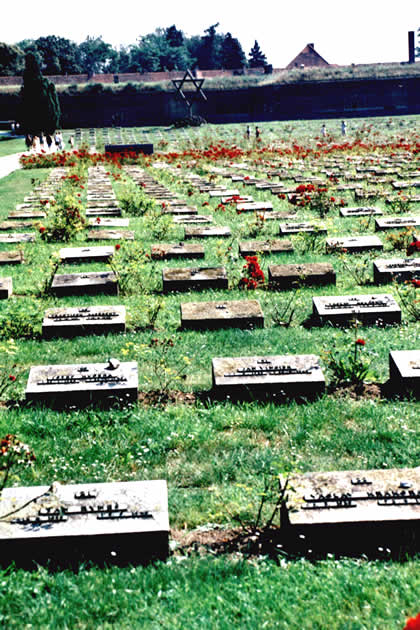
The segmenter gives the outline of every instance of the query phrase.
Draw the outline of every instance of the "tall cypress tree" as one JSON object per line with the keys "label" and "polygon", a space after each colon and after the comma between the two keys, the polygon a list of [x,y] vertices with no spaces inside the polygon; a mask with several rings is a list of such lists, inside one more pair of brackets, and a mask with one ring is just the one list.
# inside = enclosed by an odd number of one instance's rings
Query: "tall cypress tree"
{"label": "tall cypress tree", "polygon": [[21,125],[25,133],[35,135],[39,135],[43,132],[49,134],[53,134],[60,124],[60,117],[61,113],[58,98],[54,84],[47,79],[43,77],[36,56],[32,53],[28,53],[25,58],[25,69],[23,75],[23,86],[21,92],[21,112],[20,119]]}
{"label": "tall cypress tree", "polygon": [[256,39],[254,45],[251,49],[249,55],[249,67],[254,68],[264,66],[267,64],[267,60],[258,43]]}

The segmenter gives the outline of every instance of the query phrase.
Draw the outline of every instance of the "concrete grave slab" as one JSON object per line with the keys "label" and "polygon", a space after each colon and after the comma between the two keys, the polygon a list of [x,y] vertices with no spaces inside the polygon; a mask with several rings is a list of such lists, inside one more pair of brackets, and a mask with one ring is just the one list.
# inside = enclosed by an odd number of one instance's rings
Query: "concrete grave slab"
{"label": "concrete grave slab", "polygon": [[304,263],[300,264],[292,264],[270,265],[268,268],[269,287],[277,290],[289,289],[298,286],[320,286],[332,284],[336,284],[336,274],[333,267],[330,263]]}
{"label": "concrete grave slab", "polygon": [[35,242],[35,234],[31,233],[12,233],[8,234],[0,234],[0,243],[20,243]]}
{"label": "concrete grave slab", "polygon": [[293,243],[289,240],[283,239],[270,239],[272,240],[263,241],[255,240],[240,242],[239,245],[239,252],[241,256],[251,256],[259,253],[264,254],[275,254],[288,252],[289,253],[294,251]]}
{"label": "concrete grave slab", "polygon": [[383,211],[375,207],[349,207],[345,208],[340,208],[340,215],[343,217],[349,217],[370,216],[376,216],[383,215]]}
{"label": "concrete grave slab", "polygon": [[401,323],[401,310],[392,295],[388,294],[376,294],[372,295],[321,296],[312,298],[313,304],[313,315],[316,321],[322,324],[326,323],[330,323],[338,325],[346,325],[353,320],[356,319],[366,325],[385,324],[396,324]]}
{"label": "concrete grave slab", "polygon": [[168,259],[185,258],[202,259],[205,255],[203,245],[192,243],[185,243],[181,242],[177,244],[154,244],[151,248],[151,257],[154,259]]}
{"label": "concrete grave slab", "polygon": [[188,329],[215,329],[235,327],[236,328],[247,328],[264,327],[264,315],[258,300],[240,300],[238,301],[198,302],[184,303],[181,304],[181,327]]}
{"label": "concrete grave slab", "polygon": [[248,394],[257,396],[269,394],[276,394],[288,396],[300,396],[305,397],[323,393],[325,389],[325,381],[318,357],[314,355],[285,355],[281,356],[258,356],[227,358],[215,358],[212,362],[212,369],[213,387],[216,392],[227,395],[244,395]]}
{"label": "concrete grave slab", "polygon": [[228,289],[228,279],[224,267],[210,267],[206,268],[170,268],[162,270],[163,292],[174,291],[202,290],[211,289]]}
{"label": "concrete grave slab", "polygon": [[87,240],[91,241],[106,240],[134,240],[135,235],[134,231],[123,230],[105,229],[96,229],[88,231]]}
{"label": "concrete grave slab", "polygon": [[186,227],[184,233],[184,239],[201,238],[210,238],[214,237],[223,238],[231,236],[231,231],[229,227],[214,227],[196,228]]}
{"label": "concrete grave slab", "polygon": [[70,337],[80,335],[101,334],[125,332],[126,313],[125,306],[96,306],[61,308],[52,308],[45,311],[42,327],[42,332],[43,338],[48,339],[55,337]]}
{"label": "concrete grave slab", "polygon": [[23,253],[18,251],[15,251],[11,252],[0,252],[0,265],[7,264],[20,264],[24,262]]}
{"label": "concrete grave slab", "polygon": [[114,256],[114,247],[107,246],[105,247],[91,247],[63,248],[59,250],[59,255],[62,262],[67,263],[95,262],[107,262]]}
{"label": "concrete grave slab", "polygon": [[336,252],[340,253],[344,251],[347,253],[357,253],[367,251],[383,251],[383,243],[377,236],[366,236],[345,237],[337,238],[331,238],[326,240],[326,252]]}
{"label": "concrete grave slab", "polygon": [[8,299],[11,295],[13,291],[13,282],[11,277],[0,277],[0,299]]}
{"label": "concrete grave slab", "polygon": [[169,552],[169,528],[167,490],[166,482],[162,480],[138,481],[63,485],[55,481],[51,486],[16,487],[5,489],[2,493],[0,517],[0,554],[2,564],[16,563],[20,566],[31,566],[31,562],[44,564],[48,562],[71,563],[90,560],[100,564],[134,564],[155,559],[165,560]]}
{"label": "concrete grave slab", "polygon": [[412,392],[416,397],[420,397],[420,350],[394,350],[389,353],[390,384],[396,392],[405,393]]}
{"label": "concrete grave slab", "polygon": [[396,258],[394,259],[378,259],[373,262],[374,282],[377,284],[391,282],[395,280],[400,281],[410,280],[416,278],[420,278],[420,259],[412,258]]}
{"label": "concrete grave slab", "polygon": [[57,404],[76,404],[97,403],[118,398],[128,402],[137,402],[138,390],[138,383],[137,362],[120,363],[118,359],[111,359],[106,363],[57,365],[34,366],[30,370],[25,395],[27,401]]}
{"label": "concrete grave slab", "polygon": [[112,272],[103,271],[101,272],[93,272],[55,275],[52,284],[51,289],[52,293],[58,297],[72,295],[79,295],[104,293],[110,295],[118,295],[118,281],[116,275]]}
{"label": "concrete grave slab", "polygon": [[376,219],[375,222],[375,230],[378,231],[406,228],[410,227],[418,229],[420,226],[420,217],[384,217],[386,218]]}
{"label": "concrete grave slab", "polygon": [[288,223],[280,224],[279,229],[281,235],[288,234],[296,234],[302,232],[316,232],[320,234],[327,234],[327,228],[322,224],[316,224],[308,222],[301,222],[299,223]]}

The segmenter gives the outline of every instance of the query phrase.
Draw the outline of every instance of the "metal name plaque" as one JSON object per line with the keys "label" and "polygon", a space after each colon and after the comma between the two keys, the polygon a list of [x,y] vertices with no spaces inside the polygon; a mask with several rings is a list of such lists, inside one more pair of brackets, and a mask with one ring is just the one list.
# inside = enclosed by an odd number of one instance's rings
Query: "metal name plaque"
{"label": "metal name plaque", "polygon": [[58,550],[68,555],[68,559],[72,560],[74,554],[83,549],[84,555],[89,557],[91,553],[107,562],[118,561],[119,551],[128,553],[128,560],[137,560],[144,556],[166,558],[168,551],[168,540],[169,526],[166,482],[162,480],[88,484],[62,485],[56,482],[50,486],[40,486],[8,488],[3,491],[0,507],[0,553],[2,561],[19,561],[24,554],[27,560],[35,559],[44,560],[56,556]]}

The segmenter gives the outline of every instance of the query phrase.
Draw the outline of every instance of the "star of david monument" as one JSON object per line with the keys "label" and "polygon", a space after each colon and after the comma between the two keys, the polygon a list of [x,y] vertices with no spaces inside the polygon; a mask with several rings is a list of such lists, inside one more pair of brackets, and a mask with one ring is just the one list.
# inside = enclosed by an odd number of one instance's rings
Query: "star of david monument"
{"label": "star of david monument", "polygon": [[[193,103],[199,100],[207,101],[207,98],[201,87],[206,79],[198,79],[194,77],[190,70],[187,69],[182,79],[171,80],[176,89],[177,93],[185,103],[188,108],[188,115],[190,119],[192,116],[192,111]],[[183,90],[183,86],[187,84],[191,84],[195,87],[195,91],[188,91],[188,97]]]}

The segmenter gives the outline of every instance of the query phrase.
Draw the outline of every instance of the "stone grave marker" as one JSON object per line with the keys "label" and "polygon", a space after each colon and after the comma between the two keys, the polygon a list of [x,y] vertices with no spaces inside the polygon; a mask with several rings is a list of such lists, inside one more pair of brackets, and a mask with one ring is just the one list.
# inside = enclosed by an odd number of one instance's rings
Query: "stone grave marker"
{"label": "stone grave marker", "polygon": [[[219,188],[221,189],[213,189],[208,191],[210,198],[225,197],[229,197],[238,196],[240,195],[240,191],[236,189],[225,189]],[[201,193],[201,188],[200,191]]]}
{"label": "stone grave marker", "polygon": [[87,236],[87,240],[91,241],[104,240],[134,240],[134,231],[123,230],[103,229],[95,229],[89,231]]}
{"label": "stone grave marker", "polygon": [[287,252],[289,253],[294,251],[293,243],[289,240],[283,239],[270,239],[272,240],[262,241],[254,240],[242,242],[239,243],[239,252],[241,256],[252,256],[258,254],[275,254]]}
{"label": "stone grave marker", "polygon": [[67,274],[56,274],[53,279],[51,290],[54,295],[58,297],[73,295],[89,295],[103,293],[110,295],[118,295],[118,281],[116,275],[112,272],[103,271],[101,272],[94,272]]}
{"label": "stone grave marker", "polygon": [[116,219],[104,217],[98,217],[95,219],[88,219],[88,226],[91,228],[100,228],[100,229],[109,227],[114,228],[125,227],[129,227],[129,218],[118,218]]}
{"label": "stone grave marker", "polygon": [[232,327],[239,328],[247,328],[264,327],[264,315],[258,300],[241,300],[237,301],[199,302],[181,303],[181,327],[188,329],[216,329]]}
{"label": "stone grave marker", "polygon": [[292,475],[289,480],[287,496],[286,529],[290,542],[295,541],[302,547],[302,541],[314,554],[340,551],[349,553],[378,552],[378,548],[389,548],[397,554],[400,548],[409,546],[418,535],[420,519],[420,468],[406,469],[334,471],[330,472],[314,472]]}
{"label": "stone grave marker", "polygon": [[292,264],[270,265],[268,269],[269,287],[278,290],[288,289],[299,286],[321,286],[331,284],[336,284],[336,275],[332,265],[329,263],[304,263],[300,264]]}
{"label": "stone grave marker", "polygon": [[27,401],[57,404],[75,404],[98,403],[118,398],[130,402],[137,402],[138,390],[138,383],[137,362],[120,363],[118,359],[109,359],[107,363],[50,365],[36,366],[30,369],[25,395]]}
{"label": "stone grave marker", "polygon": [[325,389],[325,380],[317,355],[285,355],[283,356],[257,356],[230,358],[214,358],[212,362],[212,369],[213,387],[216,392],[227,395],[247,395],[256,396],[270,394],[276,394],[288,396],[311,396],[323,393]]}
{"label": "stone grave marker", "polygon": [[339,238],[330,238],[326,240],[326,252],[338,252],[340,253],[344,251],[348,253],[357,253],[371,250],[376,251],[383,251],[383,242],[376,236],[368,236],[343,237]]}
{"label": "stone grave marker", "polygon": [[420,227],[420,217],[384,217],[386,218],[375,219],[375,230],[379,231],[412,227],[416,229]]}
{"label": "stone grave marker", "polygon": [[63,248],[59,250],[59,254],[60,258],[63,263],[99,262],[107,262],[114,256],[114,247],[91,247]]}
{"label": "stone grave marker", "polygon": [[189,215],[179,215],[173,216],[173,224],[204,224],[213,223],[213,218],[209,215],[187,214]]}
{"label": "stone grave marker", "polygon": [[242,202],[237,204],[237,209],[236,207],[238,213],[257,211],[269,211],[273,209],[273,204],[270,202],[250,202],[242,203]]}
{"label": "stone grave marker", "polygon": [[378,284],[390,282],[395,280],[400,281],[408,280],[420,277],[420,259],[412,258],[397,258],[393,259],[378,259],[373,262],[374,282]]}
{"label": "stone grave marker", "polygon": [[349,207],[345,208],[340,208],[340,215],[343,217],[351,217],[370,216],[374,216],[383,215],[383,211],[377,208],[373,207]]}
{"label": "stone grave marker", "polygon": [[118,217],[121,216],[121,208],[116,206],[112,207],[100,207],[96,206],[94,207],[90,207],[86,208],[86,218],[93,217],[97,217],[97,216],[101,217],[114,216]]}
{"label": "stone grave marker", "polygon": [[0,265],[5,264],[20,264],[24,262],[23,253],[18,251],[14,251],[10,252],[0,252]]}
{"label": "stone grave marker", "polygon": [[394,350],[389,353],[390,385],[397,392],[406,393],[410,392],[420,398],[420,350]]}
{"label": "stone grave marker", "polygon": [[162,270],[163,292],[176,291],[201,290],[212,289],[228,289],[228,279],[224,267],[210,267],[206,268],[167,268]]}
{"label": "stone grave marker", "polygon": [[61,308],[52,308],[45,311],[42,327],[42,332],[43,338],[48,339],[55,337],[69,337],[78,335],[101,334],[121,332],[125,332],[126,313],[125,306],[96,306]]}
{"label": "stone grave marker", "polygon": [[35,235],[31,233],[12,233],[8,234],[0,234],[0,243],[18,243],[35,242]]}
{"label": "stone grave marker", "polygon": [[162,480],[77,484],[63,485],[55,481],[51,486],[15,487],[3,489],[0,513],[0,551],[1,561],[4,566],[15,562],[20,566],[30,566],[34,563],[56,562],[69,564],[90,560],[100,564],[134,564],[155,559],[165,560],[169,552],[169,525],[166,481]]}
{"label": "stone grave marker", "polygon": [[35,225],[35,223],[30,221],[26,222],[6,221],[0,223],[0,230],[3,231],[15,229],[24,229],[33,228]]}
{"label": "stone grave marker", "polygon": [[192,243],[185,243],[181,242],[177,244],[154,244],[151,248],[151,257],[156,260],[161,259],[191,258],[196,259],[202,259],[205,255],[203,245]]}
{"label": "stone grave marker", "polygon": [[34,210],[29,210],[27,211],[12,211],[9,213],[7,218],[12,220],[15,219],[41,219],[46,217],[46,213],[42,211]]}
{"label": "stone grave marker", "polygon": [[0,299],[8,299],[12,293],[13,291],[13,285],[12,278],[10,277],[0,277]]}
{"label": "stone grave marker", "polygon": [[321,224],[316,224],[308,222],[302,222],[298,223],[288,223],[280,224],[279,229],[281,235],[290,234],[296,234],[302,232],[316,232],[320,234],[326,234],[327,230],[325,226]]}
{"label": "stone grave marker", "polygon": [[241,203],[247,203],[254,202],[254,200],[252,196],[246,195],[239,195],[237,196],[231,196],[221,197],[221,203],[223,204],[236,203],[234,204]]}
{"label": "stone grave marker", "polygon": [[315,320],[321,324],[328,323],[339,325],[346,325],[354,319],[356,319],[364,324],[369,324],[373,325],[378,323],[387,324],[396,324],[401,323],[401,309],[390,294],[376,294],[374,295],[361,295],[329,296],[313,297],[313,315]]}
{"label": "stone grave marker", "polygon": [[218,226],[214,227],[196,228],[186,227],[184,231],[184,239],[201,238],[208,238],[215,237],[222,238],[231,236],[231,231],[229,227],[222,227]]}

